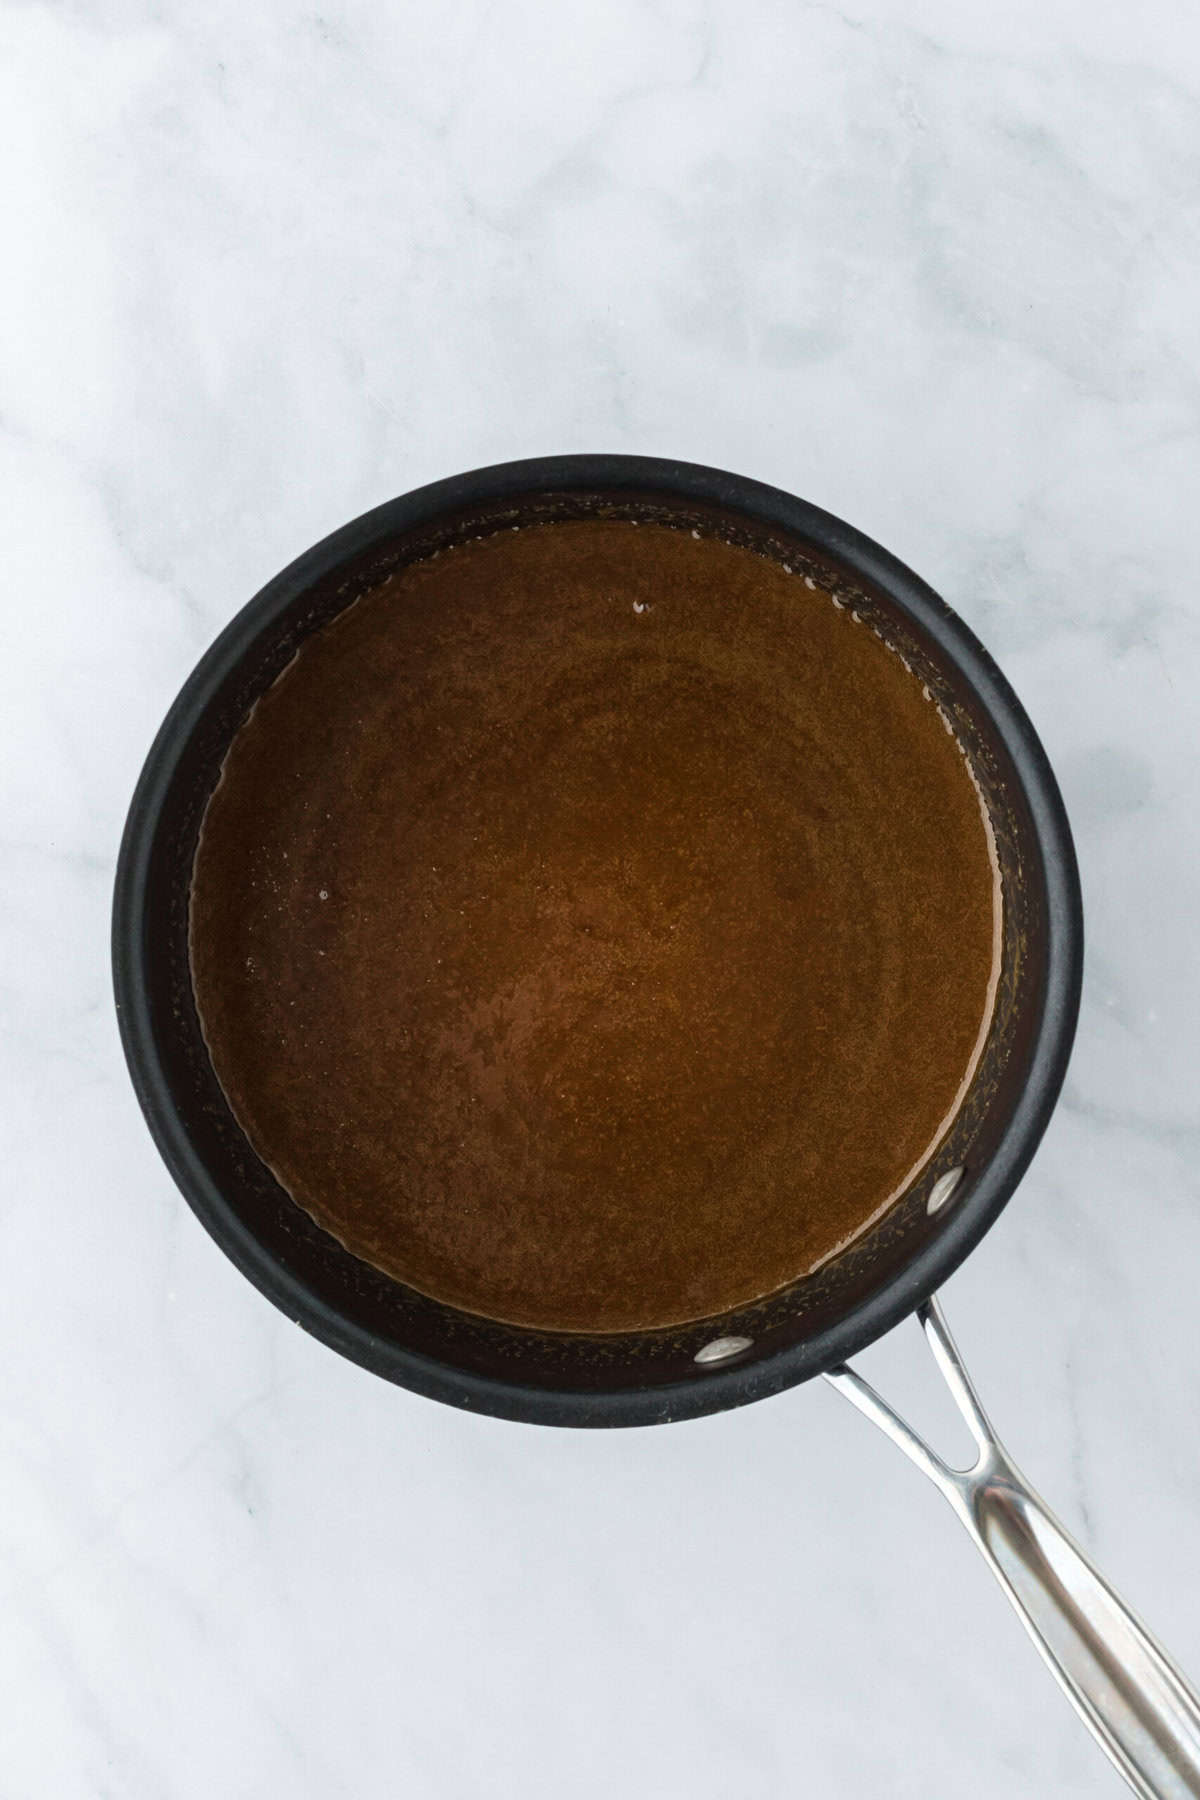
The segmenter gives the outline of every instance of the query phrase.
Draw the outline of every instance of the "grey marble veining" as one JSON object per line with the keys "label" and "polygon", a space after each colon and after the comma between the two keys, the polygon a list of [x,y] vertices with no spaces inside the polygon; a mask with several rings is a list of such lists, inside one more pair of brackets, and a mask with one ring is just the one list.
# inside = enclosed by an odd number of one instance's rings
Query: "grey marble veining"
{"label": "grey marble veining", "polygon": [[[815,1389],[671,1431],[566,1436],[461,1416],[375,1382],[303,1337],[238,1278],[177,1199],[143,1128],[119,1058],[105,946],[112,862],[131,785],[160,716],[208,639],[273,571],[344,518],[426,479],[511,455],[627,449],[717,463],[795,490],[872,532],[942,590],[1003,662],[1059,769],[1083,863],[1090,954],[1079,1039],[1063,1102],[1021,1194],[945,1295],[954,1330],[1012,1452],[1187,1667],[1200,1672],[1200,1081],[1200,478],[1200,19],[1166,0],[1120,9],[1053,0],[971,9],[944,0],[723,6],[683,0],[380,6],[33,0],[0,18],[6,273],[0,288],[0,475],[4,489],[0,935],[3,946],[0,1381],[0,1792],[92,1800],[556,1794],[719,1800],[749,1792],[898,1800],[968,1791],[984,1800],[1119,1793],[936,1495],[835,1396]],[[903,1394],[928,1382],[912,1331],[870,1353],[871,1372]]]}

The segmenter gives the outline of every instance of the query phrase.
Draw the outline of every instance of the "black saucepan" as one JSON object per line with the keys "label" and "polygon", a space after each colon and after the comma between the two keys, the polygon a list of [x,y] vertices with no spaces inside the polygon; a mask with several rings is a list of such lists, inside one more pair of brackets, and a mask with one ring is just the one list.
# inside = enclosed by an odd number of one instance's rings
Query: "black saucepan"
{"label": "black saucepan", "polygon": [[[1031,724],[995,663],[954,613],[906,567],[856,530],[793,496],[707,467],[626,456],[585,456],[507,463],[428,486],[371,511],[303,554],[241,611],[199,663],[161,726],[133,798],[118,862],[113,927],[115,988],[124,1047],[137,1093],[161,1153],[194,1212],[243,1273],[294,1321],[363,1367],[438,1400],[511,1419],[567,1426],[638,1425],[684,1419],[758,1399],[822,1372],[885,1431],[940,1488],[980,1548],[1068,1696],[1132,1788],[1149,1800],[1200,1799],[1200,1699],[1021,1478],[989,1426],[943,1321],[934,1293],[984,1235],[1020,1180],[1055,1105],[1076,1025],[1082,968],[1082,917],[1077,864],[1058,788]],[[202,817],[234,733],[304,640],[404,563],[461,540],[522,523],[600,515],[713,531],[815,578],[856,610],[919,673],[968,755],[994,831],[1003,892],[1002,969],[988,1039],[963,1105],[932,1160],[872,1230],[816,1273],[747,1307],[669,1330],[592,1335],[525,1330],[466,1314],[416,1293],[356,1259],[294,1204],[249,1146],[225,1102],[201,1035],[188,967],[190,875]],[[969,1470],[949,1468],[845,1362],[914,1310],[976,1440],[978,1458]]]}
{"label": "black saucepan", "polygon": [[[154,742],[130,809],[117,874],[113,937],[116,994],[124,1046],[140,1101],[162,1154],[193,1210],[245,1275],[297,1323],[374,1372],[440,1400],[510,1418],[561,1425],[632,1425],[681,1419],[757,1399],[838,1365],[924,1302],[974,1247],[1009,1197],[1033,1154],[1059,1091],[1075,1027],[1081,978],[1082,930],[1078,870],[1058,787],[1031,724],[998,668],[964,624],[914,574],[866,537],[809,504],[759,484],[704,467],[635,457],[586,456],[510,463],[456,477],[393,500],[344,527],[293,562],[238,614],[191,674]],[[247,1144],[219,1089],[201,1035],[188,972],[187,915],[190,874],[201,818],[233,733],[304,640],[390,571],[430,549],[519,521],[598,513],[710,527],[835,585],[923,677],[967,750],[992,819],[1005,895],[1002,973],[990,1038],[955,1126],[917,1182],[865,1238],[817,1274],[749,1307],[674,1330],[593,1337],[530,1331],[471,1317],[415,1293],[358,1261],[295,1206]],[[950,1171],[965,1171],[945,1205],[931,1210]],[[710,1347],[742,1342],[724,1357]]]}

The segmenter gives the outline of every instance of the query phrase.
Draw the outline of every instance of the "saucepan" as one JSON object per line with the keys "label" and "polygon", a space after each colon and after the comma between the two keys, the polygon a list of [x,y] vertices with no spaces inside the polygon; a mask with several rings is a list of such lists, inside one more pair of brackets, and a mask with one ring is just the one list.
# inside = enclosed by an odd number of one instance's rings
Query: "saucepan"
{"label": "saucepan", "polygon": [[[385,504],[329,536],[280,573],[239,613],[195,668],[161,726],[132,801],[119,860],[113,922],[114,983],[124,1046],[135,1088],[160,1152],[193,1211],[241,1271],[296,1323],[363,1367],[431,1398],[504,1418],[562,1426],[628,1426],[677,1421],[747,1403],[822,1374],[884,1430],[939,1487],[976,1541],[1051,1669],[1130,1786],[1145,1797],[1200,1796],[1200,1700],[1020,1476],[989,1425],[941,1315],[935,1294],[996,1219],[1032,1158],[1059,1092],[1077,1019],[1082,967],[1082,914],[1076,859],[1058,786],[1030,722],[1001,672],[964,623],[909,569],[861,533],[799,498],[727,473],[679,462],[623,456],[573,456],[503,464],[438,482]],[[907,1191],[867,1233],[815,1273],[736,1311],[666,1330],[596,1335],[532,1331],[463,1313],[414,1291],[355,1258],[298,1208],[251,1149],[223,1097],[201,1034],[188,966],[189,881],[202,817],[234,733],[304,640],[403,564],[466,538],[524,523],[599,515],[709,530],[808,573],[856,609],[928,685],[970,760],[993,830],[1004,896],[1001,973],[990,1033],[967,1095],[945,1139]],[[972,1468],[952,1469],[848,1364],[848,1359],[915,1311],[978,1447]]]}

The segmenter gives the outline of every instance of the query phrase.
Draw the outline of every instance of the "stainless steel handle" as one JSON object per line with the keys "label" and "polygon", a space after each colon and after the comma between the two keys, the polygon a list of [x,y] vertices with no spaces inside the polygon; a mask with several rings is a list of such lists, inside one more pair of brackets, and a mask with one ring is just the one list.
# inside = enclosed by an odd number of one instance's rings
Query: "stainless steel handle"
{"label": "stainless steel handle", "polygon": [[918,1313],[937,1364],[978,1446],[978,1458],[969,1470],[954,1470],[852,1369],[843,1365],[826,1378],[896,1443],[943,1493],[985,1557],[1037,1647],[1078,1712],[1135,1793],[1147,1800],[1200,1800],[1200,1698],[1017,1471],[992,1430],[935,1299]]}

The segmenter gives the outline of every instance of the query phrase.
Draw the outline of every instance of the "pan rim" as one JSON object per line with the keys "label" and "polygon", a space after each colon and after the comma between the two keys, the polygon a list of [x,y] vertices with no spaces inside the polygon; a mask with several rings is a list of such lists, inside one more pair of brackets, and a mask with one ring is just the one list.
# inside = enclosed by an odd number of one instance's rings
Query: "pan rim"
{"label": "pan rim", "polygon": [[[1077,859],[1058,784],[1034,727],[1006,678],[971,630],[919,576],[872,539],[817,506],[777,488],[701,464],[620,454],[523,458],[451,476],[388,501],[335,530],[275,575],[231,620],[190,673],[155,737],[133,795],[118,856],[112,918],[113,980],[120,1032],[132,1083],[158,1150],[191,1209],[242,1274],[298,1325],[358,1365],[432,1399],[515,1421],[561,1425],[625,1426],[684,1420],[764,1398],[838,1365],[892,1328],[946,1281],[994,1223],[1027,1169],[1053,1111],[1065,1075],[1078,1016],[1083,960],[1082,903]],[[357,1323],[294,1274],[250,1231],[195,1149],[173,1099],[149,998],[146,895],[156,835],[181,757],[214,694],[265,630],[321,578],[399,535],[465,507],[538,493],[601,492],[638,492],[721,506],[797,534],[885,594],[925,631],[982,703],[1020,781],[1038,849],[1047,920],[1046,980],[1032,1031],[1029,1074],[991,1158],[962,1201],[898,1276],[805,1342],[665,1386],[575,1390],[509,1382],[433,1359]]]}

